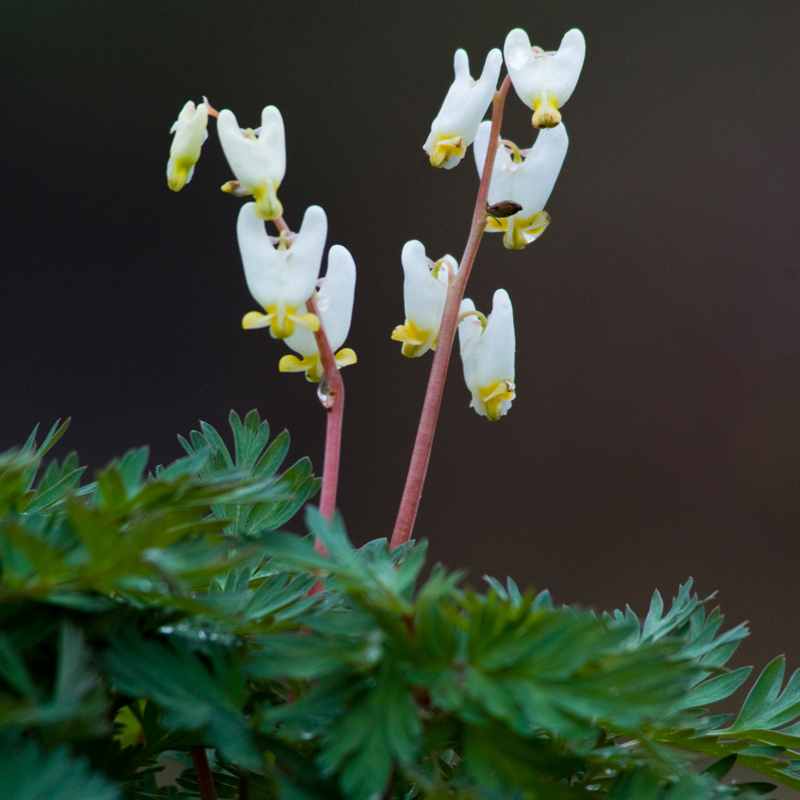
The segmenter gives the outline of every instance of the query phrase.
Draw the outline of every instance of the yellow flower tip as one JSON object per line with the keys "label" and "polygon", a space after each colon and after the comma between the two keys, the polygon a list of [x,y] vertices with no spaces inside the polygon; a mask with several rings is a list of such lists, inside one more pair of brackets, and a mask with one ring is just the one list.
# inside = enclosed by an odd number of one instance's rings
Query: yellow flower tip
{"label": "yellow flower tip", "polygon": [[241,187],[241,182],[234,180],[228,181],[220,187],[221,191],[232,194],[236,194]]}
{"label": "yellow flower tip", "polygon": [[532,124],[535,129],[547,128],[551,128],[555,127],[561,123],[562,117],[558,109],[556,100],[552,98],[548,98],[546,103],[542,103],[541,99],[534,103],[534,113],[532,117]]}
{"label": "yellow flower tip", "polygon": [[491,232],[502,232],[506,230],[508,226],[508,218],[497,218],[490,216],[486,216],[486,231]]}
{"label": "yellow flower tip", "polygon": [[178,158],[173,164],[168,177],[168,187],[175,192],[179,192],[187,183],[195,162],[187,158]]}
{"label": "yellow flower tip", "polygon": [[339,369],[357,363],[357,357],[355,351],[349,348],[344,348],[335,353],[335,360]]}
{"label": "yellow flower tip", "polygon": [[265,327],[270,324],[271,319],[271,315],[265,315],[259,312],[248,312],[242,319],[242,328],[246,330],[261,328]]}
{"label": "yellow flower tip", "polygon": [[507,379],[501,381],[495,386],[485,392],[481,390],[481,396],[486,406],[487,414],[487,418],[491,421],[497,421],[503,414],[503,401],[511,402],[516,398],[515,385],[513,381]]}
{"label": "yellow flower tip", "polygon": [[459,136],[453,137],[440,137],[434,144],[430,154],[430,162],[433,167],[442,167],[449,161],[452,156],[463,157],[466,151],[463,141],[463,137]]}
{"label": "yellow flower tip", "polygon": [[307,328],[313,332],[317,332],[320,327],[320,320],[314,313],[306,313],[301,315],[292,315],[293,321],[301,327]]}
{"label": "yellow flower tip", "polygon": [[[308,372],[316,366],[318,361],[318,356],[310,356],[299,359],[293,355],[288,355],[281,358],[278,369],[282,372],[307,372],[306,377],[310,380],[314,380],[308,376]],[[313,382],[318,382],[318,378]]]}
{"label": "yellow flower tip", "polygon": [[272,221],[283,216],[284,209],[276,194],[277,187],[268,182],[266,186],[262,186],[253,188],[252,193],[255,203],[255,211],[257,216],[261,219],[267,221]]}
{"label": "yellow flower tip", "polygon": [[407,320],[405,324],[395,328],[392,334],[392,340],[403,342],[402,353],[405,357],[411,358],[423,355],[427,348],[424,346],[430,335],[430,332],[421,331],[413,322]]}
{"label": "yellow flower tip", "polygon": [[514,218],[504,237],[504,246],[508,249],[517,250],[522,249],[537,239],[544,231],[550,223],[551,219],[550,215],[544,210],[527,219]]}

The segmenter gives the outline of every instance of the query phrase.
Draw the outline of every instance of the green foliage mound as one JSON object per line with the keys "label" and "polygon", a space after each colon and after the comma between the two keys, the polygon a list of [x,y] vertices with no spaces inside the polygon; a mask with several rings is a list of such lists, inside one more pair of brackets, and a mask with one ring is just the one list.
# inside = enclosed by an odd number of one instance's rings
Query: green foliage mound
{"label": "green foliage mound", "polygon": [[[37,448],[34,434],[21,449],[0,454],[0,794],[4,800],[108,800],[212,796],[200,785],[208,756],[218,797],[311,800],[570,798],[608,797],[617,800],[685,800],[758,796],[773,789],[774,783],[726,784],[723,779],[735,762],[800,790],[800,672],[785,685],[782,657],[765,667],[737,715],[710,715],[706,707],[729,697],[749,678],[750,668],[726,668],[746,630],[743,624],[723,632],[723,616],[691,592],[691,581],[681,587],[668,610],[657,591],[643,621],[629,608],[604,615],[554,604],[546,591],[521,593],[513,581],[489,580],[485,592],[463,587],[462,576],[435,566],[423,581],[425,543],[412,543],[389,552],[385,538],[354,549],[338,516],[328,523],[313,506],[306,506],[307,537],[279,531],[319,489],[307,458],[279,473],[290,443],[285,431],[269,443],[269,426],[252,411],[243,420],[232,412],[233,454],[209,424],[181,441],[188,455],[147,475],[148,449],[132,450],[85,483],[75,454],[42,468],[42,459],[67,428],[55,426]],[[691,765],[691,753],[717,757],[702,774]],[[162,770],[169,763],[185,767],[177,780],[164,781]],[[330,551],[326,558],[313,547],[316,538]]]}

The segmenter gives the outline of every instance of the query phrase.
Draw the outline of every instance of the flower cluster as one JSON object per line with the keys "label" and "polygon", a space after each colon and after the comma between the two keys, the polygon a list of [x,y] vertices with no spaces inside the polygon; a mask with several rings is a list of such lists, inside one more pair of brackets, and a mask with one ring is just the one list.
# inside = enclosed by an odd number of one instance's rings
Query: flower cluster
{"label": "flower cluster", "polygon": [[[330,248],[326,278],[318,279],[327,237],[327,216],[319,205],[307,208],[300,230],[294,234],[286,225],[278,192],[287,170],[284,120],[275,105],[263,108],[260,128],[241,128],[232,110],[215,111],[205,98],[200,106],[187,102],[172,129],[174,136],[167,168],[168,186],[178,192],[190,181],[207,135],[208,116],[216,116],[219,139],[234,177],[222,186],[224,192],[253,199],[241,208],[236,229],[248,288],[263,311],[249,311],[241,322],[245,329],[268,328],[272,337],[282,339],[297,355],[285,355],[278,364],[281,371],[304,372],[309,381],[320,382],[324,373],[320,351],[320,326],[334,352],[346,341],[352,315],[356,270],[352,255],[340,244]],[[423,147],[433,166],[451,169],[459,164],[472,144],[481,185],[479,196],[486,206],[484,217],[473,223],[472,239],[485,231],[502,233],[506,249],[521,250],[541,235],[551,220],[545,209],[567,152],[568,138],[559,110],[574,92],[585,57],[583,33],[574,28],[564,36],[558,51],[549,52],[532,45],[524,29],[510,31],[502,48],[489,51],[478,81],[471,77],[467,52],[457,49],[454,59],[455,76]],[[465,380],[472,395],[471,407],[492,421],[506,414],[515,396],[514,369],[515,341],[511,300],[504,290],[495,291],[492,314],[485,318],[463,294],[478,243],[460,265],[450,254],[431,261],[422,242],[412,239],[403,248],[405,322],[394,329],[391,338],[402,343],[402,354],[412,359],[437,348],[444,318],[448,318],[447,354],[457,326]],[[532,126],[539,131],[531,148],[523,149],[499,135],[502,110],[496,120],[482,120],[493,100],[504,97],[511,82],[521,100],[533,110]],[[355,352],[347,348],[336,351],[334,358],[338,367],[356,362]],[[509,74],[498,94],[497,85],[504,62]],[[279,235],[269,235],[264,223],[272,221]]]}
{"label": "flower cluster", "polygon": [[[545,208],[567,153],[568,137],[559,110],[573,93],[584,61],[585,45],[583,34],[575,28],[567,33],[555,53],[531,46],[527,32],[517,28],[508,34],[502,53],[496,48],[488,54],[479,80],[471,79],[467,53],[459,48],[455,55],[455,77],[423,147],[433,166],[449,169],[459,164],[473,142],[478,176],[489,179],[483,230],[502,233],[506,249],[521,250],[540,236],[551,220]],[[476,310],[472,301],[464,298],[459,309],[458,328],[465,381],[472,395],[471,406],[480,414],[494,421],[506,413],[515,397],[514,366],[515,341],[511,300],[503,289],[495,293],[492,313],[488,318]],[[434,263],[426,257],[424,245],[414,239],[403,248],[405,323],[395,328],[391,338],[403,342],[402,355],[415,358],[436,347],[449,289],[455,284],[459,264],[449,255]],[[495,95],[502,62],[520,99],[533,110],[532,125],[539,131],[533,146],[525,151],[499,135],[492,143],[492,120],[481,121]],[[491,149],[494,153],[491,163],[487,158]]]}
{"label": "flower cluster", "polygon": [[[186,104],[172,130],[175,134],[167,170],[169,188],[178,191],[191,179],[203,143],[207,137],[208,115],[218,117],[217,128],[223,151],[236,179],[224,183],[221,190],[239,197],[252,197],[253,201],[242,205],[237,222],[237,234],[248,290],[264,312],[252,311],[243,316],[242,325],[245,329],[268,328],[273,338],[283,339],[301,358],[289,354],[279,361],[280,371],[304,372],[308,381],[319,382],[324,374],[315,334],[322,325],[332,349],[340,348],[349,332],[354,296],[356,270],[352,255],[342,245],[335,245],[329,250],[327,276],[320,280],[319,276],[327,235],[327,216],[320,206],[311,206],[306,210],[300,230],[293,234],[283,220],[283,206],[276,195],[286,171],[285,131],[282,117],[275,105],[263,108],[259,129],[240,128],[234,113],[226,109],[216,113],[204,98],[204,104],[197,108],[191,102]],[[346,348],[335,353],[335,361],[339,367],[356,363],[354,350]],[[278,236],[269,236],[264,221],[273,221],[278,229]],[[319,317],[309,309],[313,298]]]}

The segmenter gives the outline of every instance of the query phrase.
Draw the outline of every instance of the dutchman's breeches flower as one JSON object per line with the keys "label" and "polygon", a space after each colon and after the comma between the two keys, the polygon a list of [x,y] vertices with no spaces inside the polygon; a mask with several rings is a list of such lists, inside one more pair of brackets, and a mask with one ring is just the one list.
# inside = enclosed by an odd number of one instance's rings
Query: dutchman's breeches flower
{"label": "dutchman's breeches flower", "polygon": [[219,113],[217,128],[223,150],[238,183],[227,182],[222,190],[239,195],[252,195],[255,201],[255,211],[261,220],[274,220],[283,215],[283,208],[277,197],[277,191],[286,171],[286,157],[284,124],[279,110],[273,106],[263,108],[261,126],[258,130],[240,128],[233,112],[226,109]]}
{"label": "dutchman's breeches flower", "polygon": [[534,111],[532,122],[534,128],[548,128],[557,126],[562,119],[558,109],[565,104],[573,92],[579,78],[585,56],[585,40],[580,30],[572,29],[564,35],[558,51],[546,52],[538,47],[531,47],[527,33],[521,29],[514,29],[507,36],[504,47],[505,64],[519,98]]}
{"label": "dutchman's breeches flower", "polygon": [[493,310],[487,320],[476,311],[472,301],[465,298],[460,307],[459,337],[465,381],[472,394],[471,406],[477,413],[494,421],[507,413],[515,396],[515,336],[511,301],[505,290],[500,289],[495,292],[493,299]]}
{"label": "dutchman's breeches flower", "polygon": [[[517,147],[503,140],[497,151],[488,196],[489,206],[506,201],[511,201],[522,206],[521,210],[509,217],[500,219],[489,216],[486,231],[504,232],[504,245],[510,249],[521,249],[536,239],[549,224],[550,218],[544,210],[562,166],[569,144],[565,125],[552,129],[544,129],[539,132],[535,143],[524,158]],[[485,121],[480,125],[475,141],[474,151],[478,173],[482,176],[491,130],[491,122]]]}
{"label": "dutchman's breeches flower", "polygon": [[196,107],[193,102],[189,101],[184,106],[169,132],[175,134],[170,150],[170,155],[167,166],[168,187],[175,192],[180,191],[192,178],[196,164],[200,157],[202,145],[207,138],[208,108],[205,102]]}
{"label": "dutchman's breeches flower", "polygon": [[434,264],[427,258],[424,245],[416,239],[405,243],[401,258],[405,276],[404,285],[405,324],[394,329],[391,339],[403,342],[402,353],[408,357],[419,357],[431,349],[435,349],[450,280],[458,271],[458,262],[448,254]]}
{"label": "dutchman's breeches flower", "polygon": [[493,49],[487,56],[481,77],[477,82],[470,76],[468,56],[465,50],[458,49],[454,59],[455,79],[449,90],[439,113],[432,123],[431,132],[423,146],[433,166],[450,169],[458,164],[465,154],[467,148],[474,140],[478,126],[495,92],[503,59],[499,49]]}
{"label": "dutchman's breeches flower", "polygon": [[306,313],[305,304],[315,290],[327,235],[327,220],[324,210],[317,205],[307,208],[299,233],[291,237],[281,234],[276,248],[267,234],[264,222],[257,216],[255,203],[247,203],[242,208],[238,217],[237,234],[248,287],[253,297],[267,313],[251,312],[243,316],[242,325],[245,329],[269,327],[273,338],[285,338],[291,336],[298,325],[315,331],[319,326],[319,320],[314,314]]}
{"label": "dutchman's breeches flower", "polygon": [[[346,348],[336,351],[346,339],[351,323],[356,275],[356,267],[350,251],[340,245],[335,245],[329,250],[326,277],[319,281],[321,287],[317,293],[317,305],[325,332],[339,368],[356,363],[356,354],[352,349]],[[297,327],[292,335],[284,340],[289,347],[304,357],[300,359],[292,355],[285,356],[280,360],[279,369],[284,372],[305,372],[307,380],[315,383],[320,381],[324,371],[314,334],[308,329]]]}

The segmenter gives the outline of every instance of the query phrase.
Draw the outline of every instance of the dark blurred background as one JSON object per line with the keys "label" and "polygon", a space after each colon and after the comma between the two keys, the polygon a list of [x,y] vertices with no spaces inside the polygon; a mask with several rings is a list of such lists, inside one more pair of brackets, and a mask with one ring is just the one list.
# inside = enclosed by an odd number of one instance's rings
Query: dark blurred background
{"label": "dark blurred background", "polygon": [[[73,425],[58,455],[74,447],[93,470],[134,445],[151,444],[153,465],[181,456],[175,434],[188,434],[200,418],[224,429],[229,409],[258,411],[293,436],[292,457],[308,454],[321,469],[325,417],[304,378],[276,371],[285,347],[263,331],[241,331],[241,315],[256,308],[245,287],[234,229],[240,202],[217,188],[232,176],[222,157],[213,124],[193,181],[177,196],[165,186],[170,127],[187,99],[233,109],[243,125],[257,126],[263,105],[276,104],[286,120],[289,168],[279,194],[295,229],[307,205],[318,203],[329,212],[330,241],[350,248],[360,271],[350,345],[360,362],[346,370],[347,404],[340,505],[355,543],[391,534],[424,393],[431,357],[406,361],[389,335],[403,321],[401,247],[419,237],[432,257],[463,253],[478,181],[471,154],[455,171],[433,170],[421,148],[451,80],[454,49],[467,48],[474,73],[512,27],[525,27],[534,43],[554,50],[569,27],[581,27],[589,45],[583,76],[563,112],[572,145],[548,208],[554,221],[542,238],[522,252],[505,252],[498,235],[484,239],[468,293],[485,312],[497,287],[510,291],[517,321],[517,399],[510,414],[494,425],[476,415],[454,359],[416,533],[430,541],[432,559],[469,571],[475,584],[486,573],[553,590],[556,599],[606,609],[627,603],[643,613],[656,586],[669,597],[690,574],[703,595],[716,591],[731,624],[750,618],[754,633],[736,660],[763,663],[781,651],[800,667],[798,567],[800,560],[800,133],[797,1],[533,2],[467,0],[457,4],[223,0],[29,0],[0,7],[3,75],[2,224],[0,450],[22,442],[34,424],[72,415]],[[503,134],[527,147],[533,142],[529,112],[511,92]]]}

